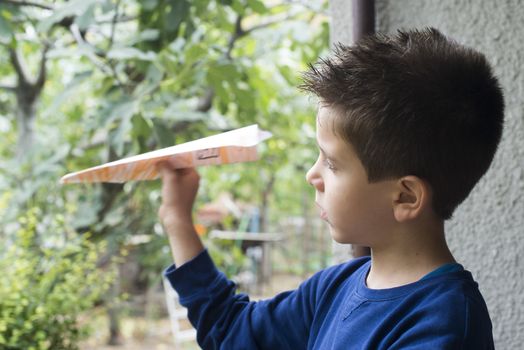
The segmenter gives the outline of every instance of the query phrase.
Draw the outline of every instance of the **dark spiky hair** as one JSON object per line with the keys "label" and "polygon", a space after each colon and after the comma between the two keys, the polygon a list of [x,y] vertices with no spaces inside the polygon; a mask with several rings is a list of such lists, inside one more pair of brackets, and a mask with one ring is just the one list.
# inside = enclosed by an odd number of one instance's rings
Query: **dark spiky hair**
{"label": "dark spiky hair", "polygon": [[474,186],[490,166],[501,137],[503,126],[504,104],[502,91],[485,56],[446,37],[433,27],[421,30],[398,31],[396,35],[379,34],[366,37],[352,46],[336,45],[332,56],[321,60],[304,73],[301,89],[315,94],[325,103],[340,111],[334,121],[335,133],[351,144],[366,169],[369,181],[374,182],[413,174],[429,182],[433,191],[433,209],[443,219],[449,219],[456,207],[467,197]]}

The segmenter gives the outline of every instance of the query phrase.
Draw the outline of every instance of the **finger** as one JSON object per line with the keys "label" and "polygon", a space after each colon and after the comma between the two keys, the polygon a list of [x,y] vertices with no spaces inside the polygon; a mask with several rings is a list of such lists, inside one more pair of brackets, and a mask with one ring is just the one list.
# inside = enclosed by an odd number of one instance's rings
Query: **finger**
{"label": "finger", "polygon": [[177,175],[175,171],[175,170],[170,168],[169,165],[164,164],[160,164],[158,167],[158,171],[159,171],[162,182],[162,187],[164,188],[168,186],[171,186],[171,184],[177,181]]}
{"label": "finger", "polygon": [[159,173],[162,173],[166,171],[174,171],[175,169],[175,167],[167,160],[162,160],[159,162],[155,164],[156,168]]}
{"label": "finger", "polygon": [[192,173],[196,173],[195,167],[178,168],[173,164],[172,159],[167,159],[159,162],[156,165],[157,170],[161,173],[164,172],[172,172],[177,174],[178,175],[184,176],[188,175]]}
{"label": "finger", "polygon": [[188,173],[187,169],[179,168],[174,168],[172,164],[166,161],[164,161],[157,164],[157,168],[161,176],[163,182],[167,182],[169,183],[182,181],[186,177]]}
{"label": "finger", "polygon": [[187,167],[189,168],[184,168],[176,169],[177,173],[181,176],[186,177],[197,177],[199,176],[197,171],[195,167]]}

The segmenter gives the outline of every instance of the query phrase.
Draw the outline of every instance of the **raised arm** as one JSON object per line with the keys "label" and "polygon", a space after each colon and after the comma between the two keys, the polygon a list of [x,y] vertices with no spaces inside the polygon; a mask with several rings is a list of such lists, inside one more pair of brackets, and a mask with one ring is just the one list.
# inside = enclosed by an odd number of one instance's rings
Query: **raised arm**
{"label": "raised arm", "polygon": [[192,324],[197,330],[198,343],[205,349],[276,349],[298,349],[305,348],[308,341],[315,305],[317,281],[303,284],[298,290],[281,294],[273,299],[260,302],[253,302],[245,295],[236,293],[234,283],[228,280],[223,273],[219,272],[211,260],[193,226],[192,214],[193,206],[199,185],[199,176],[195,169],[175,169],[168,163],[164,163],[159,166],[162,174],[162,202],[159,212],[159,216],[168,236],[175,264],[165,271],[165,275],[180,296],[180,301],[188,310],[188,316]]}
{"label": "raised arm", "polygon": [[162,176],[162,203],[159,210],[159,217],[164,227],[170,243],[172,253],[176,266],[180,266],[189,261],[195,257],[204,250],[204,246],[195,230],[192,217],[192,212],[194,203],[199,186],[199,176],[194,168],[176,169],[168,162],[163,162],[159,166]]}

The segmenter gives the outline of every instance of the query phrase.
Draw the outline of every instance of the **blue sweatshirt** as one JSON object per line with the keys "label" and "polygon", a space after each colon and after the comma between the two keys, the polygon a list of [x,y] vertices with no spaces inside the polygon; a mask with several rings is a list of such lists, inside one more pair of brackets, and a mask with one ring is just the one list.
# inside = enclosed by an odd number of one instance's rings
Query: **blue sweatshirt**
{"label": "blue sweatshirt", "polygon": [[235,285],[216,269],[208,253],[204,251],[189,262],[177,268],[173,265],[164,273],[180,297],[180,303],[188,309],[188,317],[197,331],[197,340],[203,349],[369,349],[493,349],[492,328],[486,305],[470,272],[464,270],[440,274],[406,285],[389,289],[374,290],[366,287],[365,279],[370,268],[370,258],[360,258],[320,271],[302,284],[297,290],[281,293],[272,299],[253,302],[244,294],[235,294]]}

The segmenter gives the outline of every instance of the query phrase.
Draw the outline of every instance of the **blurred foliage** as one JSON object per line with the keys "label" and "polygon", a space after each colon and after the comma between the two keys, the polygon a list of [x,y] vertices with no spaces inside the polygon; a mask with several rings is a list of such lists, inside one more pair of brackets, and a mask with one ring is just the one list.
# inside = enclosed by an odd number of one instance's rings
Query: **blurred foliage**
{"label": "blurred foliage", "polygon": [[[328,36],[325,1],[190,0],[69,0],[21,2],[0,0],[0,138],[0,238],[14,242],[19,234],[18,218],[25,215],[30,208],[39,208],[38,222],[53,222],[58,215],[79,234],[91,232],[90,242],[105,242],[109,254],[118,254],[120,247],[135,243],[134,236],[149,236],[138,245],[142,277],[157,282],[163,267],[171,260],[163,232],[156,217],[160,193],[158,182],[59,186],[58,179],[65,173],[255,123],[275,135],[260,147],[260,162],[200,168],[202,178],[197,207],[216,198],[221,192],[230,192],[234,198],[260,207],[262,226],[265,230],[276,230],[281,219],[304,213],[302,202],[313,194],[304,180],[304,172],[315,159],[314,134],[314,104],[296,89],[302,71],[327,48]],[[243,263],[233,250],[211,246],[211,253],[222,265]],[[50,236],[43,233],[43,242]]]}
{"label": "blurred foliage", "polygon": [[73,232],[64,231],[63,218],[59,215],[52,219],[51,226],[56,229],[62,228],[62,235],[55,234],[51,237],[42,237],[38,232],[39,211],[31,208],[26,215],[19,220],[20,225],[12,242],[2,241],[2,249],[0,257],[0,270],[2,274],[0,281],[0,349],[76,349],[78,341],[87,334],[88,328],[79,324],[79,317],[81,313],[92,308],[109,286],[112,274],[108,272],[102,272],[97,266],[97,262],[104,249],[103,245],[90,242],[86,236],[80,236]]}
{"label": "blurred foliage", "polygon": [[233,278],[243,271],[249,268],[249,260],[244,254],[238,241],[213,239],[214,240],[206,240],[205,244],[214,262],[220,270],[225,273],[228,278]]}

